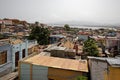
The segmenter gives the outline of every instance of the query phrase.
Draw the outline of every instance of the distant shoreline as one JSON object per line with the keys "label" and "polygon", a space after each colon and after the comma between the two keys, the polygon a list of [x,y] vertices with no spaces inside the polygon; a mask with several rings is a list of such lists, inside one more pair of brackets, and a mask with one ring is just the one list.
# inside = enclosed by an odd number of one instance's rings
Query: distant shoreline
{"label": "distant shoreline", "polygon": [[[71,28],[78,28],[91,29],[99,29],[103,28],[106,29],[111,28],[109,29],[116,28],[120,28],[120,27],[114,26],[116,27],[112,26],[82,26],[70,25]],[[63,25],[56,24],[58,25],[54,24],[49,26],[63,27],[65,26]]]}

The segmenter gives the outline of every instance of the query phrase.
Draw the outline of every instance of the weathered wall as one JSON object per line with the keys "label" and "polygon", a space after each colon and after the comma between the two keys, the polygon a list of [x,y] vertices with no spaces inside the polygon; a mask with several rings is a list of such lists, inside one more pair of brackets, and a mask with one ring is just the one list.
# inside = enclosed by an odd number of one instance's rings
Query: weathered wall
{"label": "weathered wall", "polygon": [[5,51],[7,51],[7,62],[11,62],[12,60],[12,56],[11,49],[11,45],[7,44],[5,45],[0,46],[0,52]]}
{"label": "weathered wall", "polygon": [[13,63],[9,62],[7,63],[6,63],[2,65],[0,65],[0,77],[11,72],[12,70],[12,64]]}
{"label": "weathered wall", "polygon": [[27,40],[23,42],[18,44],[12,45],[12,64],[13,62],[12,67],[13,71],[15,68],[15,53],[19,51],[19,58],[21,61],[22,57],[22,50],[25,49],[25,57],[29,56],[28,55],[28,48],[30,48],[36,45],[37,45],[37,41],[33,40]]}
{"label": "weathered wall", "polygon": [[7,45],[0,46],[0,52],[5,51],[7,51],[7,63],[0,65],[0,76],[2,76],[11,72],[12,70],[12,59],[11,46],[9,44],[5,44]]}
{"label": "weathered wall", "polygon": [[107,63],[105,61],[97,60],[89,60],[89,64],[90,70],[91,80],[104,80],[104,74],[107,69]]}
{"label": "weathered wall", "polygon": [[44,66],[36,65],[29,63],[21,61],[19,63],[19,79],[22,80],[47,80],[51,79],[58,80],[75,80],[77,77],[83,75],[81,76],[86,76],[86,73],[85,73],[78,71],[69,70],[54,68]]}
{"label": "weathered wall", "polygon": [[107,74],[104,75],[106,75],[104,80],[120,80],[120,67],[109,67],[109,71],[105,73]]}
{"label": "weathered wall", "polygon": [[32,77],[33,75],[32,80],[48,80],[48,76],[47,78],[48,72],[48,67],[41,66],[33,65],[32,70]]}
{"label": "weathered wall", "polygon": [[20,80],[48,80],[48,76],[47,78],[48,74],[48,67],[41,66],[29,64],[29,63],[20,62],[19,67],[19,76]]}
{"label": "weathered wall", "polygon": [[28,54],[27,50],[28,52],[27,48],[27,44],[28,43],[24,42],[23,43],[12,45],[11,50],[12,48],[12,70],[16,69],[15,68],[15,53],[19,51],[19,59],[22,59],[22,50],[25,49],[25,56],[29,55]]}
{"label": "weathered wall", "polygon": [[78,76],[82,75],[82,72],[73,71],[69,70],[58,69],[54,68],[48,68],[48,77],[49,79],[60,80],[75,80]]}
{"label": "weathered wall", "polygon": [[19,67],[20,71],[20,80],[30,80],[30,65],[31,64],[21,63]]}
{"label": "weathered wall", "polygon": [[25,54],[27,57],[28,53],[28,44],[30,46],[31,44],[31,47],[38,44],[37,43],[36,41],[29,41],[29,44],[28,41],[26,41],[20,44],[17,44],[13,45],[7,44],[0,46],[0,52],[8,50],[7,51],[7,63],[0,65],[0,76],[4,75],[5,74],[9,73],[13,70],[15,69],[15,54],[18,50],[20,54],[18,55],[20,56],[19,59],[22,59],[22,50],[25,49],[25,53],[27,54]]}

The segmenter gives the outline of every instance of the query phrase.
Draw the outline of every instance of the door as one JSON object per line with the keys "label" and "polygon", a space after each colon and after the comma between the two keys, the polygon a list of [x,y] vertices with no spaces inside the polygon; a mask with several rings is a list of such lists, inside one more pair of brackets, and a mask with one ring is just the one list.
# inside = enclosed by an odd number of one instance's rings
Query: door
{"label": "door", "polygon": [[25,56],[25,49],[23,49],[22,52],[22,58],[26,57]]}
{"label": "door", "polygon": [[19,51],[15,53],[15,67],[19,66],[18,65],[19,57]]}

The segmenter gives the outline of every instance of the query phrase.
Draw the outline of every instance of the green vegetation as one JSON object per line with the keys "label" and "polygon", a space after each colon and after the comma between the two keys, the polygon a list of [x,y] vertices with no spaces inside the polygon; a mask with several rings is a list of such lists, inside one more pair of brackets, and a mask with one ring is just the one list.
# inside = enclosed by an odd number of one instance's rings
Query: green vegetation
{"label": "green vegetation", "polygon": [[84,76],[78,76],[76,80],[88,80],[88,78]]}
{"label": "green vegetation", "polygon": [[0,35],[0,39],[4,38],[4,37],[1,33]]}
{"label": "green vegetation", "polygon": [[68,24],[65,24],[64,27],[66,31],[70,31],[70,28]]}
{"label": "green vegetation", "polygon": [[4,39],[8,38],[8,36],[3,34],[0,34],[0,39]]}
{"label": "green vegetation", "polygon": [[84,42],[83,51],[84,52],[89,56],[98,56],[99,52],[98,50],[98,46],[96,45],[96,41],[94,39],[90,39],[90,37],[88,40]]}
{"label": "green vegetation", "polygon": [[34,26],[36,27],[33,27],[29,37],[27,38],[31,40],[36,39],[38,43],[38,44],[42,45],[46,45],[49,44],[49,40],[50,32],[48,29],[49,28],[42,28],[38,26]]}

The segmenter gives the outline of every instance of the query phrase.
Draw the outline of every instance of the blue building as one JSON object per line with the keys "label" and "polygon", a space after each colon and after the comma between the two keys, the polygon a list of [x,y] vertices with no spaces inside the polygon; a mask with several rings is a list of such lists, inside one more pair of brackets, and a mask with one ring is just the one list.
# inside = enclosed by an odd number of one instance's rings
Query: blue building
{"label": "blue building", "polygon": [[12,70],[12,58],[11,49],[11,45],[3,42],[0,42],[0,76],[2,76],[6,74],[11,72]]}
{"label": "blue building", "polygon": [[14,70],[18,65],[18,61],[22,59],[23,58],[28,56],[28,41],[26,40],[27,41],[16,40],[14,41],[12,41],[11,46],[12,60],[12,70]]}
{"label": "blue building", "polygon": [[65,38],[65,36],[61,35],[51,35],[50,38],[50,42],[51,44],[59,42],[59,40]]}
{"label": "blue building", "polygon": [[[25,57],[26,57],[34,52],[34,46],[38,45],[37,44],[37,41],[33,40],[32,41],[24,40],[26,41],[18,40],[11,40],[10,43],[5,42],[7,43],[2,43],[0,46],[0,76],[4,75],[13,71],[18,67],[18,61],[24,58]],[[30,50],[32,51],[29,51]]]}

